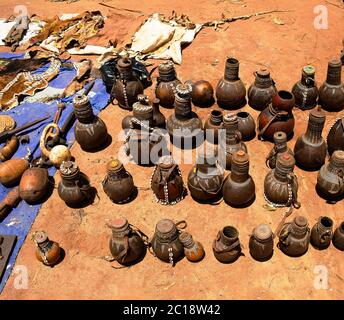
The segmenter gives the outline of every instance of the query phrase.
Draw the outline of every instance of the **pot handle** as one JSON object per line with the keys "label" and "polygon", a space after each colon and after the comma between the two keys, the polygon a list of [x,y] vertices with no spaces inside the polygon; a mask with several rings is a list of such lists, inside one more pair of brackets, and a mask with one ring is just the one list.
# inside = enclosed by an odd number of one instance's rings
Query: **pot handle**
{"label": "pot handle", "polygon": [[184,220],[182,220],[175,223],[175,224],[177,228],[178,229],[180,230],[178,231],[185,229],[187,226],[187,222]]}
{"label": "pot handle", "polygon": [[215,252],[220,254],[222,253],[226,253],[231,251],[237,247],[240,246],[240,242],[239,239],[237,240],[231,245],[225,249],[223,250],[217,250],[215,246],[216,240],[213,242],[213,247],[214,251],[217,251]]}

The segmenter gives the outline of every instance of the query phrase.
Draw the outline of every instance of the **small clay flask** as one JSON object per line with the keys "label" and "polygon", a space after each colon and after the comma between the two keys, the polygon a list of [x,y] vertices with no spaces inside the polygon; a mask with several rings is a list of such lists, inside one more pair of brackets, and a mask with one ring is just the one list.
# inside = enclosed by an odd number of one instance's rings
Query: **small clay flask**
{"label": "small clay flask", "polygon": [[[179,238],[181,228],[185,228],[187,222],[183,221],[176,223],[169,219],[161,219],[157,224],[155,229],[155,233],[150,243],[154,253],[160,260],[171,263],[173,265],[178,261],[184,257],[184,247]],[[181,224],[183,226],[178,228]]]}
{"label": "small clay flask", "polygon": [[160,106],[167,108],[173,108],[174,105],[175,95],[177,85],[181,83],[177,78],[173,62],[171,61],[167,61],[161,64],[160,64],[158,68],[159,76],[157,80],[157,84],[155,92],[156,97],[160,100]]}
{"label": "small clay flask", "polygon": [[296,161],[296,165],[304,170],[313,171],[319,170],[325,162],[327,151],[327,146],[326,142],[322,137],[322,131],[324,127],[326,116],[320,107],[310,111],[308,125],[306,133],[299,137],[296,142],[294,148],[294,156]]}
{"label": "small clay flask", "polygon": [[194,241],[192,235],[186,232],[182,232],[179,236],[179,240],[180,240],[184,247],[184,253],[187,259],[192,262],[197,262],[201,261],[204,257],[205,253],[204,249],[201,243],[197,241]]}
{"label": "small clay flask", "polygon": [[344,251],[344,222],[342,222],[337,228],[334,233],[332,240],[334,246],[339,250]]}
{"label": "small clay flask", "polygon": [[106,224],[112,231],[112,236],[110,237],[109,244],[110,251],[114,259],[115,260],[122,265],[127,266],[132,265],[140,261],[145,256],[147,248],[145,241],[147,240],[143,234],[129,223],[126,218],[116,218],[112,224]]}
{"label": "small clay flask", "polygon": [[269,172],[266,176],[264,182],[264,196],[267,202],[271,205],[275,207],[288,207],[292,205],[296,208],[300,208],[300,204],[297,200],[298,184],[297,178],[293,171],[295,164],[295,159],[290,154],[286,153],[281,153],[277,157],[276,167]]}
{"label": "small clay flask", "polygon": [[167,127],[166,126],[166,121],[165,117],[161,112],[159,108],[160,102],[161,101],[157,98],[156,97],[153,101],[152,105],[153,109],[153,113],[154,127],[163,128]]}
{"label": "small clay flask", "polygon": [[273,169],[275,168],[278,154],[280,154],[286,152],[292,156],[294,156],[294,154],[292,150],[287,146],[287,137],[285,133],[281,131],[277,131],[279,132],[275,132],[273,137],[274,141],[274,146],[266,158],[266,164],[268,168]]}
{"label": "small clay flask", "polygon": [[318,95],[318,89],[315,80],[315,69],[312,65],[308,65],[303,67],[302,71],[301,80],[296,83],[295,84],[292,89],[292,93],[294,94],[295,100],[295,106],[303,110],[308,110],[313,108],[317,105]]}
{"label": "small clay flask", "polygon": [[229,205],[233,207],[245,207],[249,206],[254,202],[255,198],[255,184],[252,178],[249,174],[249,158],[247,154],[244,150],[239,150],[233,154],[232,161],[231,172],[226,178],[223,184],[222,192],[225,202]]}
{"label": "small clay flask", "polygon": [[254,228],[250,237],[249,243],[249,247],[250,253],[253,258],[258,261],[266,261],[270,259],[273,255],[274,247],[273,234],[271,228],[265,224],[261,224]]}
{"label": "small clay flask", "polygon": [[208,81],[204,80],[200,80],[195,82],[189,81],[186,83],[190,83],[192,87],[191,98],[192,96],[192,102],[195,106],[203,108],[210,107],[214,102],[214,91],[212,86]]}
{"label": "small clay flask", "polygon": [[269,70],[265,69],[261,69],[254,73],[255,78],[255,82],[249,87],[248,92],[248,102],[249,106],[256,110],[261,111],[268,107],[272,100],[272,96],[277,93],[277,89],[273,80],[270,76]]}
{"label": "small clay flask", "polygon": [[242,111],[237,113],[238,121],[238,129],[242,136],[242,141],[247,141],[251,140],[255,137],[256,133],[256,125],[252,115],[247,112]]}
{"label": "small clay flask", "polygon": [[35,243],[37,247],[36,252],[36,258],[45,265],[49,266],[53,266],[58,263],[61,257],[61,249],[58,243],[49,239],[47,234],[43,231],[38,231],[34,233],[32,238]]}
{"label": "small clay flask", "polygon": [[340,111],[344,109],[344,85],[341,80],[342,62],[338,59],[333,59],[328,63],[327,79],[322,85],[319,89],[319,103],[324,110],[332,112],[336,112]]}
{"label": "small clay flask", "polygon": [[115,159],[108,162],[107,167],[107,174],[102,182],[103,187],[104,191],[111,200],[116,203],[124,203],[128,202],[131,198],[135,191],[135,188],[132,176],[128,171],[126,171],[123,165],[119,160]]}
{"label": "small clay flask", "polygon": [[212,245],[214,255],[219,262],[224,263],[232,263],[236,261],[240,256],[242,251],[241,246],[239,239],[239,232],[235,227],[231,226],[225,226],[222,230],[218,232],[217,236]]}
{"label": "small clay flask", "polygon": [[293,221],[288,223],[284,224],[279,235],[279,241],[278,246],[282,252],[289,256],[294,257],[299,257],[305,254],[308,250],[310,239],[310,230],[308,226],[308,222],[306,218],[302,216],[296,216]]}
{"label": "small clay flask", "polygon": [[223,114],[221,110],[220,110],[214,109],[216,110],[212,110],[209,117],[206,121],[204,126],[205,136],[206,140],[211,143],[216,144],[218,144],[218,140],[219,134],[218,129],[219,131],[222,127],[223,123]]}
{"label": "small clay flask", "polygon": [[85,150],[92,150],[97,149],[105,145],[105,144],[108,139],[108,135],[107,128],[103,120],[98,117],[94,115],[89,99],[86,95],[76,95],[73,101],[74,107],[74,112],[76,116],[77,120],[74,129],[75,137],[76,141],[80,144],[81,148]]}
{"label": "small clay flask", "polygon": [[313,247],[319,250],[321,250],[325,249],[329,247],[331,243],[333,235],[333,220],[328,217],[324,216],[326,217],[320,217],[318,221],[313,227],[311,231],[311,236],[310,240]]}
{"label": "small clay flask", "polygon": [[129,57],[125,57],[119,59],[117,63],[117,67],[119,74],[119,78],[115,82],[112,89],[111,94],[111,100],[116,99],[120,107],[127,110],[131,110],[134,103],[137,102],[137,95],[142,94],[144,89],[142,84],[138,78],[134,75],[132,68],[132,61]]}
{"label": "small clay flask", "polygon": [[323,165],[318,174],[317,178],[317,182],[316,189],[319,195],[326,200],[330,202],[336,202],[340,200],[344,197],[344,151],[338,150],[333,153],[328,163]]}
{"label": "small clay flask", "polygon": [[331,154],[336,150],[344,150],[344,117],[339,117],[341,118],[336,119],[332,125],[329,131],[327,138],[327,142],[329,155],[333,155]]}

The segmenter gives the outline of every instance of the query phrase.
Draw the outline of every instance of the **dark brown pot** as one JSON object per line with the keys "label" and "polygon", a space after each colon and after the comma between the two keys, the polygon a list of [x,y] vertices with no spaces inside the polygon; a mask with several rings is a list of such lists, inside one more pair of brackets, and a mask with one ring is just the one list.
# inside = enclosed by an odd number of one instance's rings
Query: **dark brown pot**
{"label": "dark brown pot", "polygon": [[216,90],[216,97],[218,105],[222,108],[227,109],[238,109],[242,107],[246,104],[246,89],[244,84],[239,77],[239,61],[234,58],[227,58],[225,68],[224,76],[218,83]]}
{"label": "dark brown pot", "polygon": [[159,73],[159,76],[157,80],[157,84],[155,92],[156,97],[160,100],[161,106],[167,108],[173,108],[174,105],[175,95],[177,85],[181,83],[177,78],[173,63],[174,62],[168,61],[159,65],[158,69]]}
{"label": "dark brown pot", "polygon": [[333,245],[338,249],[342,251],[344,251],[344,222],[342,222],[337,228],[334,233],[334,235],[332,239]]}
{"label": "dark brown pot", "polygon": [[36,256],[37,260],[44,264],[48,266],[52,266],[58,263],[61,257],[61,249],[58,243],[54,241],[49,240],[48,236],[47,235],[44,231],[38,231],[33,234],[33,238],[32,238],[35,243],[37,247],[36,252]]}
{"label": "dark brown pot", "polygon": [[218,143],[219,132],[217,131],[222,128],[223,122],[223,114],[221,110],[217,110],[212,110],[210,115],[208,119],[206,121],[204,125],[205,135],[207,141],[214,144]]}
{"label": "dark brown pot", "polygon": [[115,260],[122,265],[127,266],[132,265],[142,260],[146,253],[147,247],[144,241],[143,235],[131,225],[128,222],[125,218],[119,218],[114,220],[113,224],[107,226],[112,229],[112,236],[110,237],[109,244],[110,251],[114,259]]}
{"label": "dark brown pot", "polygon": [[254,120],[252,116],[247,112],[242,111],[237,113],[238,121],[238,129],[242,136],[242,141],[247,141],[251,140],[255,137],[256,133],[256,125]]}
{"label": "dark brown pot", "polygon": [[268,107],[272,100],[272,96],[277,93],[277,88],[276,90],[275,84],[273,80],[270,76],[269,70],[265,69],[261,69],[254,73],[255,77],[255,81],[248,90],[248,104],[253,108],[257,110],[261,111]]}
{"label": "dark brown pot", "polygon": [[276,162],[278,154],[284,153],[286,152],[292,156],[294,156],[294,154],[292,150],[287,146],[287,137],[285,133],[281,131],[279,131],[274,134],[273,138],[274,142],[274,146],[266,158],[266,164],[270,169],[274,169],[276,165]]}
{"label": "dark brown pot", "polygon": [[222,230],[218,232],[217,236],[212,245],[214,255],[219,262],[224,263],[232,263],[236,261],[240,257],[241,253],[241,245],[239,239],[239,233],[237,229],[231,226],[225,226]]}
{"label": "dark brown pot", "polygon": [[92,150],[97,149],[105,145],[108,140],[108,135],[107,128],[104,122],[99,117],[94,115],[89,99],[86,95],[78,95],[73,99],[74,108],[74,112],[76,116],[77,120],[74,129],[75,137],[76,141],[80,144],[81,148],[85,150]]}
{"label": "dark brown pot", "polygon": [[322,137],[322,131],[324,127],[326,117],[325,113],[320,108],[316,108],[310,112],[308,125],[306,133],[299,137],[296,142],[294,148],[294,155],[296,162],[297,166],[305,170],[314,171],[319,170],[324,163],[326,158],[327,152],[327,146],[326,142]]}
{"label": "dark brown pot", "polygon": [[328,151],[330,155],[336,150],[344,150],[344,117],[335,120],[329,131],[327,138]]}
{"label": "dark brown pot", "polygon": [[196,262],[200,261],[204,258],[205,254],[204,248],[203,247],[201,243],[197,241],[194,241],[192,235],[186,232],[182,232],[179,236],[179,241],[183,244],[184,248],[184,253],[188,260],[192,262]]}
{"label": "dark brown pot", "polygon": [[246,207],[250,205],[254,202],[255,198],[255,184],[252,178],[249,174],[249,159],[247,154],[243,150],[239,150],[233,154],[232,161],[231,172],[226,178],[223,184],[222,190],[224,201],[229,205],[233,207]]}
{"label": "dark brown pot", "polygon": [[258,261],[266,261],[270,259],[273,255],[274,247],[273,234],[269,226],[264,224],[261,224],[254,228],[250,237],[249,243],[249,247],[250,253],[253,258]]}
{"label": "dark brown pot", "polygon": [[214,91],[212,86],[208,81],[202,80],[201,80],[194,82],[190,81],[186,81],[191,84],[192,88],[191,96],[192,98],[192,102],[195,106],[200,107],[210,107],[214,102]]}
{"label": "dark brown pot", "polygon": [[108,162],[107,167],[107,174],[102,183],[104,191],[111,200],[116,203],[125,203],[129,201],[132,197],[135,191],[135,188],[132,176],[128,171],[126,171],[123,165],[120,161],[116,159],[117,160],[112,160]]}
{"label": "dark brown pot", "polygon": [[20,180],[24,172],[29,168],[30,164],[26,159],[19,158],[15,158],[6,161],[2,163],[0,163],[0,183],[6,187],[10,187],[16,185]]}
{"label": "dark brown pot", "polygon": [[318,222],[314,225],[311,231],[311,236],[310,240],[313,247],[319,250],[322,250],[327,248],[330,246],[333,235],[333,220],[328,217],[320,217]]}
{"label": "dark brown pot", "polygon": [[301,80],[296,83],[295,84],[292,89],[292,93],[294,94],[295,100],[295,105],[302,110],[308,110],[313,108],[317,105],[318,95],[318,89],[315,80],[315,69],[312,65],[308,65],[304,67],[303,66]]}
{"label": "dark brown pot", "polygon": [[153,107],[153,114],[154,126],[158,127],[159,128],[165,128],[166,126],[166,121],[165,117],[161,112],[159,108],[160,104],[160,100],[157,98],[156,97],[153,101],[152,105]]}
{"label": "dark brown pot", "polygon": [[340,111],[344,109],[344,85],[341,80],[341,76],[342,64],[339,59],[333,59],[328,63],[327,79],[324,83],[319,89],[319,103],[324,110],[332,112],[336,112]]}
{"label": "dark brown pot", "polygon": [[278,246],[282,252],[289,256],[294,257],[299,257],[305,254],[308,250],[310,239],[310,230],[308,226],[308,222],[306,218],[302,216],[296,216],[293,221],[294,222],[284,224],[279,235],[279,241]]}

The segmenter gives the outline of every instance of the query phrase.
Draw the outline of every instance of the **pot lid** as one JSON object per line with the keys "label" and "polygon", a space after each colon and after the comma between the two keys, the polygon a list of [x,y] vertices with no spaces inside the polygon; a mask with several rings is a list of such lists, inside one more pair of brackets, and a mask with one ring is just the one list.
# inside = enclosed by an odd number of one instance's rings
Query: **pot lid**
{"label": "pot lid", "polygon": [[253,231],[255,237],[261,240],[267,240],[272,237],[272,232],[269,226],[265,224],[260,224],[254,229],[254,233]]}

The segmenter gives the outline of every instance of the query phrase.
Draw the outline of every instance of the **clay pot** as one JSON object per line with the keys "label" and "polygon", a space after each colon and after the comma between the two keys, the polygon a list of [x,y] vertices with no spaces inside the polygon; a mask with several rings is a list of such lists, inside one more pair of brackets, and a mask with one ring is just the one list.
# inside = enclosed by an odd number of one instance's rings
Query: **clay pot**
{"label": "clay pot", "polygon": [[344,150],[344,117],[335,120],[329,131],[327,138],[328,151],[330,155],[336,150]]}
{"label": "clay pot", "polygon": [[103,187],[104,191],[111,200],[116,203],[125,203],[129,201],[132,197],[136,189],[135,188],[132,176],[128,171],[126,171],[123,165],[120,161],[116,159],[117,160],[112,160],[108,162],[107,167],[107,174],[102,182]]}
{"label": "clay pot", "polygon": [[212,110],[209,117],[206,121],[204,126],[205,136],[207,141],[214,144],[218,144],[218,140],[219,134],[218,130],[222,128],[223,122],[223,114],[221,110]]}
{"label": "clay pot", "polygon": [[237,113],[238,121],[238,129],[242,135],[242,139],[243,141],[247,141],[251,140],[255,137],[256,133],[256,125],[254,120],[252,116],[247,112],[242,111]]}
{"label": "clay pot", "polygon": [[50,182],[48,173],[47,169],[41,168],[33,167],[26,170],[22,176],[20,181],[19,188],[19,192],[21,199],[25,200],[28,204],[36,204],[46,196],[49,191]]}
{"label": "clay pot", "polygon": [[38,231],[33,234],[33,238],[32,238],[35,243],[37,247],[36,252],[36,256],[37,260],[44,264],[48,266],[53,266],[58,263],[61,257],[61,249],[58,243],[54,241],[49,240],[48,235],[43,231]]}
{"label": "clay pot", "polygon": [[310,239],[310,230],[308,226],[308,222],[306,218],[302,216],[296,216],[292,222],[284,224],[279,235],[279,241],[278,246],[282,252],[289,256],[294,257],[299,257],[305,254],[308,250]]}
{"label": "clay pot", "polygon": [[115,82],[112,89],[111,94],[111,99],[116,98],[120,107],[127,110],[131,110],[134,103],[137,102],[137,95],[142,94],[144,89],[142,84],[138,78],[136,78],[132,69],[132,63],[131,59],[127,58],[120,58],[117,63],[117,68],[119,72],[119,78]]}
{"label": "clay pot", "polygon": [[188,177],[188,187],[190,191],[192,198],[201,203],[210,203],[220,199],[222,196],[222,187],[224,176],[224,171],[222,167],[218,163],[214,154],[207,153],[205,154],[200,154],[197,159],[196,165],[190,170]]}
{"label": "clay pot", "polygon": [[160,102],[161,101],[157,98],[156,97],[153,101],[152,105],[153,109],[153,114],[154,126],[160,128],[165,128],[166,126],[166,121],[165,117],[161,112],[159,108]]}
{"label": "clay pot", "polygon": [[276,207],[287,207],[292,205],[297,208],[301,207],[297,200],[298,184],[297,178],[293,171],[295,164],[295,160],[290,154],[286,153],[281,153],[277,157],[276,167],[269,172],[266,176],[264,182],[264,196],[267,202],[272,205]]}
{"label": "clay pot", "polygon": [[328,63],[327,79],[322,85],[319,89],[319,103],[324,110],[332,112],[336,112],[340,111],[344,109],[344,85],[341,80],[341,75],[342,65],[341,60],[337,59],[333,59]]}
{"label": "clay pot", "polygon": [[99,117],[94,115],[89,99],[86,95],[76,95],[73,101],[74,107],[74,112],[76,116],[77,120],[74,129],[75,137],[76,141],[80,144],[81,148],[85,150],[92,150],[97,149],[105,145],[108,139],[108,135],[107,128],[104,122]]}
{"label": "clay pot", "polygon": [[334,233],[332,240],[334,246],[338,249],[342,251],[344,251],[344,222],[342,222],[337,228]]}
{"label": "clay pot", "polygon": [[315,80],[315,69],[312,65],[308,65],[304,67],[303,66],[301,80],[296,83],[295,84],[292,89],[292,93],[294,94],[295,100],[295,105],[302,110],[308,110],[313,108],[317,105],[318,95],[318,89]]}
{"label": "clay pot", "polygon": [[253,258],[258,261],[267,261],[272,257],[274,249],[274,243],[273,239],[274,237],[272,232],[269,226],[264,224],[261,224],[254,228],[250,237],[249,243],[249,247],[250,253]]}
{"label": "clay pot", "polygon": [[171,263],[173,265],[178,261],[184,257],[184,247],[179,238],[180,232],[179,225],[184,224],[186,227],[186,222],[182,221],[175,224],[172,220],[168,219],[161,219],[157,224],[155,229],[155,233],[151,241],[151,246],[155,255],[162,261]]}
{"label": "clay pot", "polygon": [[267,108],[262,111],[258,117],[259,138],[268,140],[272,141],[274,133],[278,131],[282,131],[286,133],[288,139],[292,136],[295,123],[293,114],[292,109],[295,104],[295,100],[293,94],[287,91],[278,91],[278,94],[274,95],[272,99],[272,103]]}
{"label": "clay pot", "polygon": [[295,156],[292,150],[287,146],[287,137],[285,133],[281,131],[279,131],[274,134],[273,138],[274,142],[274,146],[266,158],[266,164],[270,169],[274,169],[276,165],[276,162],[278,154],[287,153],[291,155],[291,156]]}
{"label": "clay pot", "polygon": [[201,261],[204,257],[205,253],[204,249],[201,243],[197,241],[194,241],[192,235],[186,232],[182,232],[179,236],[179,241],[183,244],[184,248],[184,253],[187,259],[192,262],[197,262]]}
{"label": "clay pot", "polygon": [[225,226],[222,230],[218,232],[217,236],[212,245],[214,255],[219,262],[224,263],[232,263],[236,261],[240,257],[241,253],[241,245],[239,239],[239,234],[238,230],[234,227],[230,226]]}
{"label": "clay pot", "polygon": [[247,154],[243,150],[239,150],[233,154],[232,161],[231,172],[226,178],[223,184],[222,190],[224,199],[227,204],[233,207],[246,207],[250,205],[254,202],[255,198],[255,184],[252,178],[249,174],[249,159]]}
{"label": "clay pot", "polygon": [[110,237],[109,244],[110,251],[114,259],[115,260],[122,265],[127,266],[132,265],[140,261],[145,256],[147,248],[144,237],[138,230],[128,223],[127,219],[123,218],[115,219],[113,223],[107,225],[112,231],[112,236]]}
{"label": "clay pot", "polygon": [[326,158],[327,152],[327,146],[326,142],[322,137],[322,131],[324,127],[326,117],[325,113],[320,108],[316,108],[310,112],[308,125],[306,133],[299,137],[296,142],[294,148],[294,154],[297,166],[305,170],[314,171],[319,170],[324,163]]}
{"label": "clay pot", "polygon": [[157,80],[157,84],[155,92],[156,97],[160,100],[160,106],[167,108],[173,108],[174,104],[175,96],[175,92],[177,85],[181,83],[177,78],[173,62],[171,61],[167,61],[161,64],[160,64],[158,68],[159,76]]}
{"label": "clay pot", "polygon": [[270,76],[269,70],[265,69],[261,69],[254,73],[255,78],[255,82],[249,87],[248,92],[248,102],[249,106],[257,110],[261,111],[268,107],[272,100],[272,96],[277,93],[277,88],[276,90],[275,84],[273,80]]}
{"label": "clay pot", "polygon": [[313,247],[319,250],[322,250],[327,248],[330,246],[333,235],[333,220],[328,217],[320,217],[318,222],[314,225],[311,231],[311,236],[310,240]]}
{"label": "clay pot", "polygon": [[322,166],[318,174],[317,178],[317,182],[316,189],[321,197],[325,199],[330,202],[335,202],[341,200],[344,196],[344,180],[343,176],[344,168],[344,151],[338,150],[333,153],[328,163]]}
{"label": "clay pot", "polygon": [[79,168],[76,163],[71,161],[61,163],[60,170],[61,180],[58,186],[58,193],[60,197],[68,206],[75,207],[83,206],[85,203],[92,202],[94,198],[95,194],[95,190],[90,185],[89,179],[84,173],[80,172]]}
{"label": "clay pot", "polygon": [[0,163],[0,183],[6,187],[10,187],[16,185],[20,180],[23,174],[29,167],[29,163],[30,162],[25,159],[18,158],[14,158],[3,163]]}
{"label": "clay pot", "polygon": [[192,87],[191,98],[192,96],[192,102],[195,106],[200,107],[210,107],[214,102],[214,91],[212,86],[208,81],[202,80],[200,80],[195,82],[189,81],[186,83],[190,83]]}

